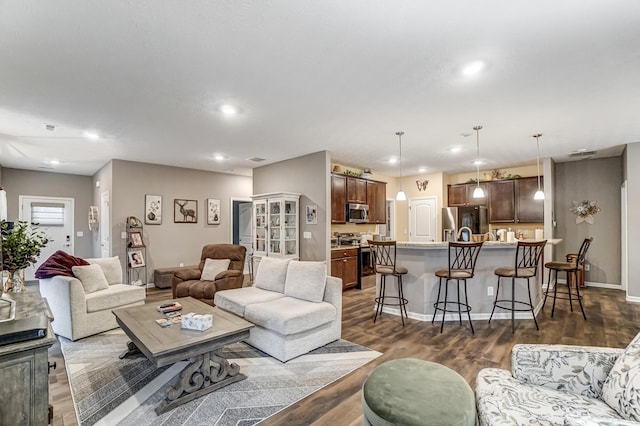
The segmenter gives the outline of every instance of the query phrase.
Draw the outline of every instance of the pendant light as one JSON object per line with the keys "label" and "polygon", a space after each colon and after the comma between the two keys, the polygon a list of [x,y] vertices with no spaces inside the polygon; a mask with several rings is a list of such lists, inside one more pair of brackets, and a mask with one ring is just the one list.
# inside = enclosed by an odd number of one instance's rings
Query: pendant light
{"label": "pendant light", "polygon": [[403,134],[404,136],[404,132],[400,131],[399,131],[395,133],[397,134],[399,138],[399,152],[400,174],[400,189],[397,194],[396,199],[398,201],[405,201],[406,199],[406,195],[404,191],[402,189],[402,149],[401,138]]}
{"label": "pendant light", "polygon": [[476,131],[477,137],[477,157],[475,162],[477,170],[477,179],[476,177],[477,187],[474,189],[472,197],[475,198],[484,198],[485,196],[483,189],[479,186],[479,167],[480,163],[479,146],[479,130],[482,129],[482,126],[476,126],[472,128]]}
{"label": "pendant light", "polygon": [[541,187],[540,180],[541,182],[540,173],[540,167],[539,144],[539,137],[543,136],[542,135],[541,133],[538,133],[533,135],[534,138],[536,138],[537,152],[537,178],[538,188],[534,196],[535,201],[536,200],[543,200],[545,199],[545,195]]}

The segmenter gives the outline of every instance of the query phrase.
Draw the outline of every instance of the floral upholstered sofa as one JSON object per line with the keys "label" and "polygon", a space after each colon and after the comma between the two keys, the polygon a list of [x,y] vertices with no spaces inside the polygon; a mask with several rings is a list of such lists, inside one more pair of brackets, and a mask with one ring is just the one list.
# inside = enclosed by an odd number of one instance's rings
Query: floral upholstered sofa
{"label": "floral upholstered sofa", "polygon": [[476,380],[476,400],[480,425],[615,425],[638,424],[640,420],[640,335],[639,333],[625,349],[559,345],[514,345],[512,352],[512,371],[491,368],[480,370]]}

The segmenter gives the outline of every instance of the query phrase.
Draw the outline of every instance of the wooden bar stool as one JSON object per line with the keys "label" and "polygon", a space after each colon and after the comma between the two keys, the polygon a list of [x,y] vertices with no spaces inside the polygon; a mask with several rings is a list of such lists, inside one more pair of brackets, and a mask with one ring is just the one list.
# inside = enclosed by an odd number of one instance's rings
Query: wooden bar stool
{"label": "wooden bar stool", "polygon": [[[493,308],[489,320],[490,323],[496,307],[502,309],[511,310],[512,330],[513,334],[515,331],[515,311],[531,311],[537,330],[539,329],[533,308],[530,285],[530,278],[534,278],[537,274],[539,260],[547,240],[542,241],[528,242],[518,241],[516,250],[515,263],[515,267],[504,267],[495,269],[495,273],[498,277],[498,281]],[[527,293],[529,302],[515,300],[515,280],[518,278],[527,279]],[[504,277],[511,278],[511,299],[498,299],[500,284],[500,279]],[[515,308],[516,304],[528,306],[526,308]],[[510,306],[498,305],[504,302],[510,303]]]}
{"label": "wooden bar stool", "polygon": [[[376,274],[380,274],[380,291],[375,299],[376,305],[376,312],[374,318],[374,324],[378,315],[381,315],[384,305],[398,306],[403,326],[405,325],[404,317],[407,317],[406,305],[408,301],[404,296],[403,289],[402,276],[409,272],[405,267],[396,265],[396,241],[377,241],[369,240],[368,243],[371,249],[373,256],[374,270]],[[397,296],[392,296],[386,295],[386,276],[396,277],[397,281]]]}
{"label": "wooden bar stool", "polygon": [[[457,312],[459,317],[460,324],[462,324],[462,310],[467,312],[472,334],[474,334],[473,326],[470,315],[471,308],[468,303],[467,292],[467,280],[474,277],[475,266],[478,255],[484,242],[474,242],[470,243],[466,242],[449,242],[448,257],[448,269],[436,270],[435,275],[439,277],[439,283],[437,300],[434,304],[434,314],[432,318],[432,324],[434,323],[437,311],[442,311],[442,320],[440,330],[441,334],[444,326],[445,316],[447,312]],[[452,301],[448,300],[448,282],[455,279],[457,286],[457,301]],[[464,281],[464,290],[465,302],[460,302],[460,281]],[[440,299],[443,282],[444,278],[444,300]],[[455,310],[446,308],[448,304],[457,306]]]}
{"label": "wooden bar stool", "polygon": [[[553,317],[557,298],[569,300],[571,313],[573,311],[572,300],[574,298],[578,300],[584,319],[587,319],[583,306],[582,301],[583,296],[580,296],[578,276],[578,270],[585,260],[586,254],[594,238],[586,238],[582,243],[577,256],[575,258],[575,262],[557,262],[555,261],[546,263],[545,267],[549,269],[549,273],[548,286],[551,285],[551,272],[555,271],[555,279],[553,293],[553,303],[551,317]],[[558,291],[558,284],[557,277],[558,271],[562,271],[566,272],[567,291]],[[576,296],[572,298],[571,284],[575,282]],[[542,308],[544,309],[550,290],[547,288]]]}

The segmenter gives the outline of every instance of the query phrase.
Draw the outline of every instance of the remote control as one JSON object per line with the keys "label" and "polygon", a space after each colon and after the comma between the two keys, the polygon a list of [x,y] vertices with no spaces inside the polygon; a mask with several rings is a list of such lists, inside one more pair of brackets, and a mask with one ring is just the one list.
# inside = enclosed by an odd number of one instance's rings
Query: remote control
{"label": "remote control", "polygon": [[160,308],[164,308],[172,306],[176,303],[173,302],[172,303],[168,303],[160,305]]}

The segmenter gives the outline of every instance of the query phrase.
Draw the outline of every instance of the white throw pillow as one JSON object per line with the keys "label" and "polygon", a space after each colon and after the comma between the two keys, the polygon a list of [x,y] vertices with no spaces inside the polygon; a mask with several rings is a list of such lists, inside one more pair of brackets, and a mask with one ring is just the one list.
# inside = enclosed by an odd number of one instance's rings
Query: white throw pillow
{"label": "white throw pillow", "polygon": [[289,263],[286,278],[284,294],[288,296],[319,303],[323,301],[327,275],[326,266],[326,262],[322,261],[317,262],[313,261],[293,261]]}
{"label": "white throw pillow", "polygon": [[95,258],[85,259],[91,264],[96,264],[100,266],[109,285],[118,284],[123,284],[122,273],[122,268],[118,255],[113,257],[103,258]]}
{"label": "white throw pillow", "polygon": [[200,280],[214,281],[216,276],[220,273],[227,270],[231,261],[230,259],[216,259],[206,258],[205,261]]}
{"label": "white throw pillow", "polygon": [[96,264],[89,264],[91,265],[76,266],[72,266],[72,271],[75,277],[79,279],[83,286],[85,293],[91,293],[109,288],[109,284],[100,266]]}
{"label": "white throw pillow", "polygon": [[626,420],[640,421],[640,394],[637,392],[640,387],[640,332],[626,348],[624,353],[619,356],[605,381],[602,390],[602,399],[621,416]]}
{"label": "white throw pillow", "polygon": [[285,259],[266,257],[262,257],[258,265],[254,282],[254,286],[261,289],[284,293],[286,274],[287,276],[287,267],[291,260],[292,259]]}

